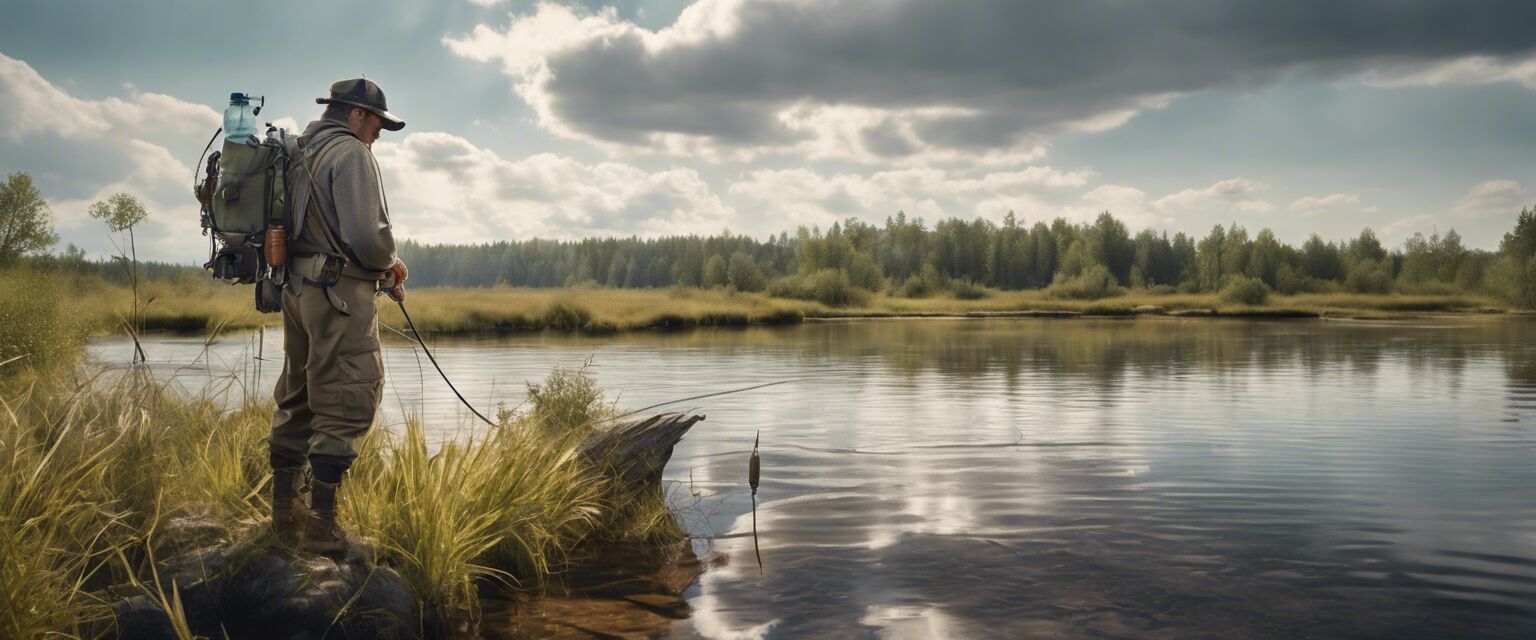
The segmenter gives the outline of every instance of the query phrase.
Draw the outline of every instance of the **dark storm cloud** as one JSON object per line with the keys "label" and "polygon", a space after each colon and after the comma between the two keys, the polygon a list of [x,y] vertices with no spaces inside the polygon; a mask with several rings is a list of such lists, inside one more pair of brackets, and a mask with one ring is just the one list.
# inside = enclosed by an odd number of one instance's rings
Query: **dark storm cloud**
{"label": "dark storm cloud", "polygon": [[[635,144],[656,133],[690,134],[727,146],[783,145],[814,135],[785,125],[779,114],[795,104],[858,106],[893,111],[952,107],[963,112],[911,118],[912,142],[878,131],[863,136],[876,156],[908,148],[911,142],[963,151],[1007,148],[1102,117],[1112,126],[1154,97],[1212,89],[1265,85],[1290,72],[1326,79],[1382,68],[1405,68],[1474,55],[1505,59],[1527,56],[1536,46],[1536,3],[1525,0],[1173,0],[1159,1],[892,0],[877,2],[745,2],[733,7],[721,3],[713,10],[734,15],[735,28],[661,47],[669,33],[652,36],[640,28],[610,29],[544,57],[545,72],[533,83],[549,107],[543,116],[572,131],[606,141]],[[707,9],[715,0],[704,0],[688,11]]]}

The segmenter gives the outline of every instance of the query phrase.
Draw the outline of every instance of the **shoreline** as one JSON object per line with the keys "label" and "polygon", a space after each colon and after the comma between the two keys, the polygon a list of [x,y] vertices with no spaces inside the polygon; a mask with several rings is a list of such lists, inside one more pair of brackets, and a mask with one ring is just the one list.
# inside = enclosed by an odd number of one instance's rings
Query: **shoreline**
{"label": "shoreline", "polygon": [[[1004,320],[1008,319],[1073,320],[1197,319],[1246,320],[1409,321],[1431,319],[1536,318],[1536,311],[1489,309],[1445,311],[1391,311],[1337,308],[1317,310],[1308,309],[1252,307],[1229,309],[1127,309],[1113,308],[1082,311],[1041,309],[951,312],[902,312],[868,311],[836,312],[758,320],[734,316],[722,316],[695,318],[673,316],[658,318],[655,322],[625,326],[594,323],[577,327],[558,327],[499,322],[443,328],[420,327],[424,336],[496,336],[542,333],[594,336],[644,332],[675,332],[714,329],[739,329],[771,327],[789,327],[811,324],[940,320]],[[148,321],[144,335],[207,336],[215,332],[208,326],[191,327],[189,323],[180,321],[164,324]],[[217,328],[217,333],[243,333],[279,326],[276,322],[256,325],[223,326]],[[381,318],[381,322],[409,336],[404,325]],[[112,332],[99,332],[96,337],[116,335]]]}
{"label": "shoreline", "polygon": [[[1475,294],[1359,294],[1335,293],[1272,295],[1261,305],[1234,304],[1213,293],[1182,294],[1132,290],[1122,295],[1094,300],[1059,299],[1042,290],[993,291],[973,300],[950,297],[908,298],[866,292],[850,305],[832,306],[811,300],[784,298],[719,288],[617,289],[576,287],[572,288],[426,288],[412,291],[406,303],[422,335],[505,334],[545,331],[599,335],[642,330],[672,331],[698,328],[796,325],[810,322],[870,319],[981,318],[1031,318],[1048,319],[1149,317],[1269,319],[1417,319],[1427,317],[1482,317],[1523,314],[1494,298]],[[281,315],[256,313],[247,287],[205,286],[178,288],[156,283],[142,308],[142,331],[202,336],[281,325]],[[125,289],[108,287],[99,291],[82,291],[67,304],[67,317],[75,318],[88,333],[97,335],[119,333],[131,310],[131,294]],[[404,331],[404,317],[392,302],[381,297],[377,302],[380,322]]]}

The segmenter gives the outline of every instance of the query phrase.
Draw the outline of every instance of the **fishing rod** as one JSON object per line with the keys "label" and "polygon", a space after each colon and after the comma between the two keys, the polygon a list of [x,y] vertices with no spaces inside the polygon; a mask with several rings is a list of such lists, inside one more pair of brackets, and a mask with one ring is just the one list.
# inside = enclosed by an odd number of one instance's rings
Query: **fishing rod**
{"label": "fishing rod", "polygon": [[422,347],[429,360],[453,393],[457,396],[458,400],[478,418],[490,426],[497,426],[497,423],[489,419],[479,411],[462,395],[437,362],[434,355],[424,342],[402,300],[396,300],[409,329],[415,337],[415,341]]}

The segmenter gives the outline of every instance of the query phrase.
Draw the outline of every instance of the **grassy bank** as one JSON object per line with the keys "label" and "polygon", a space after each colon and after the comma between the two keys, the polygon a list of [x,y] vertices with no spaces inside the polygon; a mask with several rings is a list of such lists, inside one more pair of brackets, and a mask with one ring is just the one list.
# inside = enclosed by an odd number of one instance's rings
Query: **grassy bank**
{"label": "grassy bank", "polygon": [[[73,637],[109,616],[110,603],[132,583],[168,605],[176,596],[154,588],[156,537],[174,517],[208,518],[226,527],[231,542],[264,538],[270,481],[264,441],[272,412],[270,401],[254,401],[230,410],[206,398],[184,398],[140,370],[89,376],[78,365],[83,337],[112,325],[98,303],[64,294],[46,279],[26,284],[30,295],[0,297],[0,430],[0,638]],[[430,448],[418,423],[400,433],[372,432],[343,491],[341,519],[379,551],[379,562],[398,570],[429,605],[456,619],[477,614],[479,589],[487,580],[534,586],[574,552],[597,540],[674,539],[682,534],[664,503],[638,505],[619,496],[602,473],[577,455],[578,444],[614,409],[583,372],[559,371],[533,389],[524,411],[500,411],[497,425]],[[1,284],[17,286],[15,273]]]}
{"label": "grassy bank", "polygon": [[[1272,294],[1260,305],[1240,304],[1216,293],[1200,294],[1161,293],[1132,289],[1120,295],[1088,300],[1057,297],[1044,290],[1010,291],[979,289],[970,300],[944,296],[909,298],[877,293],[856,296],[852,304],[832,307],[821,302],[720,289],[488,288],[429,288],[411,290],[407,303],[420,330],[435,333],[498,332],[549,330],[599,332],[798,323],[806,319],[991,315],[1056,315],[1123,316],[1149,314],[1279,317],[1407,317],[1430,313],[1481,313],[1509,311],[1507,304],[1490,297],[1462,294],[1430,295],[1326,293],[1287,296]],[[281,316],[254,311],[251,286],[228,286],[197,277],[147,282],[142,325],[146,330],[202,333],[279,325]],[[71,321],[93,333],[116,332],[128,317],[132,299],[128,289],[91,277],[47,276],[55,284],[39,287],[37,274],[20,277],[0,272],[0,294],[21,296],[52,295],[59,298]],[[401,329],[405,323],[395,305],[378,297],[382,321]]]}

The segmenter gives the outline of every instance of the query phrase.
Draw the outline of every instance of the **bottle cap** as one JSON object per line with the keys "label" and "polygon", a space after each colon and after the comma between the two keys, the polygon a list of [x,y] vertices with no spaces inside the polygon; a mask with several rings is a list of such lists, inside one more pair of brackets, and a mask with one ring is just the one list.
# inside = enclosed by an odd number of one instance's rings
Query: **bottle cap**
{"label": "bottle cap", "polygon": [[236,92],[235,93],[231,93],[230,98],[231,103],[240,104],[249,104],[249,98],[247,94]]}

